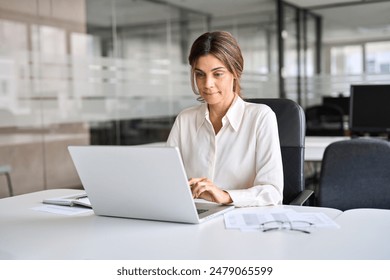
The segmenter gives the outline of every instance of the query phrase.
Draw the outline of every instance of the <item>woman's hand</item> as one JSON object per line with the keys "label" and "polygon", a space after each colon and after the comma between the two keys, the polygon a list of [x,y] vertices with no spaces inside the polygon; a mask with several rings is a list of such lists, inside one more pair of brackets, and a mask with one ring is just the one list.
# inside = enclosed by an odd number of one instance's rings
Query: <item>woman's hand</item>
{"label": "woman's hand", "polygon": [[222,190],[218,187],[210,180],[206,178],[191,178],[190,180],[189,178],[189,183],[193,197],[194,198],[199,198],[207,200],[213,202],[223,204],[228,204],[233,202],[228,192]]}

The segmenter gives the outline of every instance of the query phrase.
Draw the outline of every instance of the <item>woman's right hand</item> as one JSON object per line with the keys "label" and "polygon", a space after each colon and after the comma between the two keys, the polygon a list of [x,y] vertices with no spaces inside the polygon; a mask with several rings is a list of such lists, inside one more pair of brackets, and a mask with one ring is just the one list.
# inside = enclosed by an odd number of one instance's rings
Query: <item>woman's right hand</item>
{"label": "woman's right hand", "polygon": [[222,204],[229,204],[233,202],[228,192],[221,189],[212,182],[212,181],[205,177],[201,178],[193,178],[189,179],[189,183],[193,197],[194,198],[200,198],[209,201]]}

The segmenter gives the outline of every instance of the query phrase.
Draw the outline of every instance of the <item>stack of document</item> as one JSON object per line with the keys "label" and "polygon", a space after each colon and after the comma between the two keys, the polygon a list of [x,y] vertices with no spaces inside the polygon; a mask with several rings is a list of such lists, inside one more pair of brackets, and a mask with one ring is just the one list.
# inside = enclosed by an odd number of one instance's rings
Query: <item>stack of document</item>
{"label": "stack of document", "polygon": [[74,215],[88,213],[92,213],[92,206],[85,192],[75,194],[58,197],[47,198],[43,199],[43,205],[31,208],[34,210],[52,213],[66,215]]}
{"label": "stack of document", "polygon": [[334,222],[331,218],[324,213],[320,212],[298,212],[291,209],[277,208],[241,208],[234,211],[230,211],[224,214],[225,225],[227,229],[239,229],[244,231],[257,230],[264,230],[265,225],[268,225],[272,223],[277,223],[291,225],[289,226],[299,223],[309,224],[311,228],[339,228],[338,224]]}
{"label": "stack of document", "polygon": [[82,192],[77,194],[64,196],[52,198],[48,198],[43,200],[43,203],[50,204],[66,206],[82,206],[92,208],[92,206],[86,193]]}

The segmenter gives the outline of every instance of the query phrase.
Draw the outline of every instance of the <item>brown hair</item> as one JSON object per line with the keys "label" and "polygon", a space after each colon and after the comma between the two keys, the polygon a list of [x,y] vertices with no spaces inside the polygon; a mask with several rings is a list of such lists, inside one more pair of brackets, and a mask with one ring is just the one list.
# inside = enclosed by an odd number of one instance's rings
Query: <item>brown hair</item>
{"label": "brown hair", "polygon": [[236,40],[229,32],[223,31],[217,31],[213,32],[207,32],[203,34],[195,40],[191,48],[188,60],[191,67],[191,85],[195,94],[200,95],[196,90],[194,78],[194,69],[199,57],[209,54],[213,55],[223,63],[229,72],[231,72],[235,78],[233,91],[241,97],[240,77],[243,71],[244,61],[241,52],[241,50]]}

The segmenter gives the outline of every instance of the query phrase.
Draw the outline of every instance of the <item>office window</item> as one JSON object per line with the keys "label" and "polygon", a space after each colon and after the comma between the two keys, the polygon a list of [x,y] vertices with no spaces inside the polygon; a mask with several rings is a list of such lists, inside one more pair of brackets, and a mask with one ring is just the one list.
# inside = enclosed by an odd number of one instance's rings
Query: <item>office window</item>
{"label": "office window", "polygon": [[[27,39],[27,27],[25,24],[6,20],[0,19],[0,55],[5,56],[13,52],[20,52],[20,50],[26,49],[28,44]],[[15,36],[16,33],[19,36]]]}
{"label": "office window", "polygon": [[276,44],[276,43],[267,38],[267,30],[259,30],[252,28],[240,28],[239,31],[238,41],[240,42],[240,46],[243,53],[245,64],[245,71],[248,71],[263,74],[267,74],[271,72],[271,66],[268,60],[267,53],[268,44]]}
{"label": "office window", "polygon": [[99,39],[92,35],[88,34],[73,32],[70,36],[71,53],[72,55],[81,56],[85,56],[89,57],[92,56],[97,57],[100,55],[101,51],[100,43]]}
{"label": "office window", "polygon": [[355,74],[363,74],[363,45],[346,45],[348,46],[332,47],[331,50],[331,75],[341,75],[348,74],[346,75]]}
{"label": "office window", "polygon": [[370,74],[386,74],[390,73],[390,42],[377,42],[373,43],[366,43],[366,72]]}
{"label": "office window", "polygon": [[33,51],[40,52],[44,54],[53,54],[62,55],[66,54],[66,44],[65,31],[62,29],[49,26],[37,25],[33,25],[33,29],[32,33],[33,37]]}

